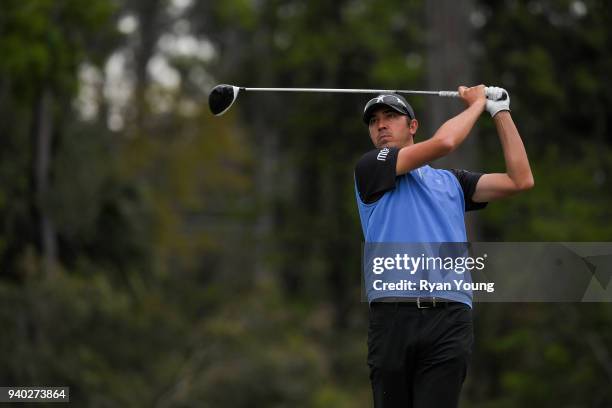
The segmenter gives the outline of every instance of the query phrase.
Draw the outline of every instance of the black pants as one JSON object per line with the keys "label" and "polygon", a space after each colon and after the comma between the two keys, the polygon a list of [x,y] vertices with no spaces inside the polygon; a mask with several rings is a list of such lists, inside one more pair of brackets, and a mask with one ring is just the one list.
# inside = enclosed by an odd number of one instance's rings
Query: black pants
{"label": "black pants", "polygon": [[449,303],[442,307],[420,309],[413,303],[375,303],[370,304],[370,314],[368,336],[368,360],[375,408],[401,407],[406,408],[453,408],[458,406],[459,394],[467,372],[473,344],[473,333],[472,312],[470,307],[461,303]]}

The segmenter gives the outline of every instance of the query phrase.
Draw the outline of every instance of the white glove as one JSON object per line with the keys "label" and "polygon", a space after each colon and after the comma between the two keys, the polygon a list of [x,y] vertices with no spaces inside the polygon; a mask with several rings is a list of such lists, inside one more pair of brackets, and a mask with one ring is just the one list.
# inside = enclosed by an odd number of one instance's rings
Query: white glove
{"label": "white glove", "polygon": [[505,89],[498,87],[487,87],[486,95],[487,93],[486,109],[491,115],[493,118],[499,111],[510,111],[510,98],[508,93]]}

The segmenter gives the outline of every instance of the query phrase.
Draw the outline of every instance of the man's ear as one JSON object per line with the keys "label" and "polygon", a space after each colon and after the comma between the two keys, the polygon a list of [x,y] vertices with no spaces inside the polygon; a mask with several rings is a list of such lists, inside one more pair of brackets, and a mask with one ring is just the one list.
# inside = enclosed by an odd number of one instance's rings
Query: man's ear
{"label": "man's ear", "polygon": [[407,117],[408,122],[408,126],[410,130],[410,132],[413,136],[416,134],[419,125],[418,120],[414,119],[409,119],[411,118]]}

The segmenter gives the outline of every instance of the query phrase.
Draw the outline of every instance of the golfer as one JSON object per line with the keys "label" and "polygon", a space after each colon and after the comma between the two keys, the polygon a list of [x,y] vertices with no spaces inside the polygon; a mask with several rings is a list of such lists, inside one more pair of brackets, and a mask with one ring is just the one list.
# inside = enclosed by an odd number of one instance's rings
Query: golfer
{"label": "golfer", "polygon": [[[366,244],[371,243],[467,242],[464,218],[465,211],[483,209],[488,202],[510,196],[533,187],[534,181],[524,146],[510,113],[510,97],[503,88],[489,88],[494,98],[486,99],[484,85],[458,88],[459,95],[467,105],[466,109],[443,124],[430,139],[417,143],[413,142],[419,126],[413,109],[401,95],[384,93],[366,103],[363,116],[375,149],[365,154],[358,162],[355,169],[356,198]],[[467,372],[473,345],[472,293],[464,290],[439,290],[431,292],[375,290],[371,286],[367,290],[369,306],[368,361],[375,408],[399,407],[436,408],[457,407],[461,388]],[[435,169],[426,164],[455,151],[467,137],[477,120],[486,108],[494,120],[505,158],[506,172],[485,174],[462,170]]]}

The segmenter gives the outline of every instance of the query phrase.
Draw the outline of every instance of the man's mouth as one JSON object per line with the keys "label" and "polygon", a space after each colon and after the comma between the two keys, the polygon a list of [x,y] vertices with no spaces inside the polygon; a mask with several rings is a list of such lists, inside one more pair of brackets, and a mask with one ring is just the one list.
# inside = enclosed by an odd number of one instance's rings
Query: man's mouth
{"label": "man's mouth", "polygon": [[387,133],[379,135],[379,141],[381,142],[387,140],[389,140],[393,137],[390,134]]}

